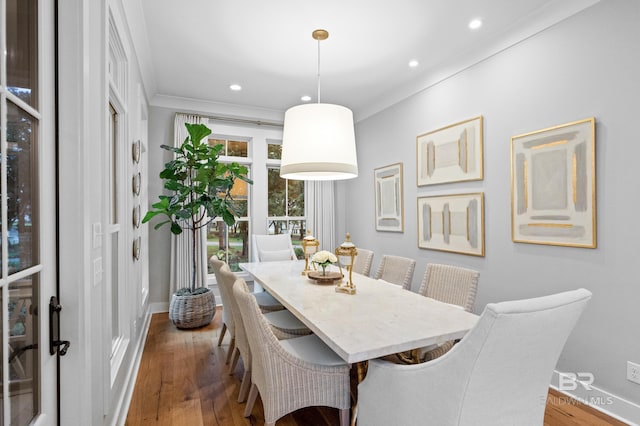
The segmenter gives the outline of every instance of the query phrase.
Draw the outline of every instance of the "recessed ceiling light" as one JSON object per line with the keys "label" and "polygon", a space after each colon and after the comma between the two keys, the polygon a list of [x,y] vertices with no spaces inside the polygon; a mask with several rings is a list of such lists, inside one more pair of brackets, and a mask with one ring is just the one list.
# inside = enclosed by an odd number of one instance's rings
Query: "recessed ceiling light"
{"label": "recessed ceiling light", "polygon": [[471,20],[468,25],[470,29],[477,29],[481,27],[483,23],[481,19],[477,18],[472,20]]}
{"label": "recessed ceiling light", "polygon": [[411,60],[408,64],[410,67],[414,68],[418,66],[419,64],[419,62],[418,61],[414,59],[415,60]]}
{"label": "recessed ceiling light", "polygon": [[309,102],[311,99],[312,98],[308,95],[305,95],[301,97],[301,101],[305,102]]}
{"label": "recessed ceiling light", "polygon": [[241,86],[238,84],[231,84],[229,87],[230,90],[234,91],[238,91],[242,90],[242,86]]}

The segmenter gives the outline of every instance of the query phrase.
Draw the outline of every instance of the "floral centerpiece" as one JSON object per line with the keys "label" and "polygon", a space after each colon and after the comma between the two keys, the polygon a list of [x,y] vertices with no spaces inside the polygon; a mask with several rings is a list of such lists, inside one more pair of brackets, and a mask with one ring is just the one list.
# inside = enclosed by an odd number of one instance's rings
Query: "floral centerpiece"
{"label": "floral centerpiece", "polygon": [[334,253],[324,250],[315,253],[310,261],[318,265],[322,268],[322,275],[326,275],[326,267],[337,262],[337,258]]}

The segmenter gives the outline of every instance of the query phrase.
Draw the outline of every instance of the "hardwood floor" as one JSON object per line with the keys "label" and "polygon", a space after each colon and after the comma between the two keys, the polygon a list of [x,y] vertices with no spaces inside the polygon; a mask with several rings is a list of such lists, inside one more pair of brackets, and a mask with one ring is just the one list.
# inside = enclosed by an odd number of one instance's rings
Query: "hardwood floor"
{"label": "hardwood floor", "polygon": [[[233,375],[229,375],[225,359],[229,340],[227,336],[221,347],[216,346],[221,326],[221,314],[217,312],[213,322],[207,327],[190,331],[177,330],[171,323],[166,314],[153,314],[126,422],[127,426],[148,425],[173,425],[177,426],[218,425],[263,425],[264,417],[259,397],[249,418],[243,418],[244,404],[236,403],[243,366],[240,362]],[[625,425],[552,390],[547,401],[544,426],[568,426]],[[326,426],[338,424],[338,410],[322,407],[312,407],[297,411],[278,420],[277,426]]]}

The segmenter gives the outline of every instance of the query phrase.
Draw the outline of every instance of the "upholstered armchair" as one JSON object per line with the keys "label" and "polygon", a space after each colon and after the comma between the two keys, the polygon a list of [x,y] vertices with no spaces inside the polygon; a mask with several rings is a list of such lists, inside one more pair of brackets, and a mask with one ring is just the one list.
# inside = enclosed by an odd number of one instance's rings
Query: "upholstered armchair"
{"label": "upholstered armchair", "polygon": [[230,339],[229,349],[228,350],[226,360],[227,365],[230,361],[232,352],[234,351],[235,345],[235,323],[231,312],[232,308],[230,306],[231,302],[230,300],[233,295],[229,293],[230,289],[228,290],[226,286],[222,285],[222,279],[220,273],[220,269],[227,264],[213,256],[212,256],[209,261],[214,271],[220,292],[223,306],[222,315],[222,328],[216,345],[221,346],[222,342],[227,330],[229,331]]}
{"label": "upholstered armchair", "polygon": [[356,248],[358,253],[355,259],[353,267],[353,272],[358,273],[362,275],[369,276],[370,274],[374,252],[370,250],[360,248]]}
{"label": "upholstered armchair", "polygon": [[414,259],[399,256],[387,255],[383,255],[374,278],[383,280],[393,284],[400,285],[404,289],[410,290],[416,263]]}
{"label": "upholstered armchair", "polygon": [[358,423],[366,426],[389,425],[449,425],[466,426],[489,425],[542,425],[548,390],[553,370],[569,335],[592,295],[585,288],[549,296],[523,300],[488,304],[475,327],[450,351],[434,361],[412,365],[401,365],[378,360],[370,361],[367,376],[358,386]]}

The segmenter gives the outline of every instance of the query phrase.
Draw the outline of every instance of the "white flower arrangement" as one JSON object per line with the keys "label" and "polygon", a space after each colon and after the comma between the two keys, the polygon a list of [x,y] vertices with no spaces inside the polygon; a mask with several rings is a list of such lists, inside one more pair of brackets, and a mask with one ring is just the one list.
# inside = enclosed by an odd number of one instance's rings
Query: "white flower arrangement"
{"label": "white flower arrangement", "polygon": [[325,272],[325,268],[329,265],[337,262],[337,257],[331,252],[323,250],[314,254],[311,260],[312,262],[321,266],[324,276]]}

